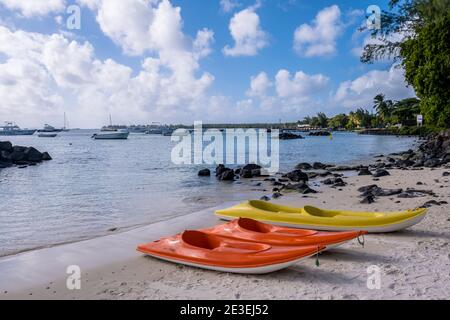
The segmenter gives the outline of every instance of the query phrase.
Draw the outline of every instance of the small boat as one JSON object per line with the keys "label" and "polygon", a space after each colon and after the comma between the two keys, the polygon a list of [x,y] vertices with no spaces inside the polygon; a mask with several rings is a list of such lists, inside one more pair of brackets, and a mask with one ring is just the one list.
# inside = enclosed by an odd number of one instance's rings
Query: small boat
{"label": "small boat", "polygon": [[200,230],[209,234],[214,234],[236,239],[262,243],[273,245],[288,246],[323,245],[328,249],[335,247],[343,243],[367,234],[367,231],[351,231],[327,232],[312,230],[281,227],[260,222],[252,219],[244,218],[239,218],[225,224],[222,224],[209,229]]}
{"label": "small boat", "polygon": [[38,130],[39,133],[48,133],[57,132],[61,132],[64,130],[62,129],[57,129],[54,127],[48,124],[45,124],[43,129]]}
{"label": "small boat", "polygon": [[0,136],[9,136],[28,135],[33,135],[36,131],[37,130],[26,129],[22,129],[14,123],[12,122],[5,122],[5,126],[0,126]]}
{"label": "small boat", "polygon": [[274,246],[267,244],[232,239],[221,236],[199,231],[186,231],[181,234],[161,239],[157,241],[138,246],[137,250],[147,255],[168,261],[201,268],[225,272],[252,274],[263,274],[279,270],[290,266],[301,260],[314,255],[326,248],[320,245],[306,246]]}
{"label": "small boat", "polygon": [[101,131],[103,132],[93,134],[92,138],[96,140],[123,140],[128,139],[129,133],[127,130],[123,129],[118,129],[120,130],[112,131]]}
{"label": "small boat", "polygon": [[40,133],[39,132],[38,137],[45,138],[52,138],[57,137],[57,134],[55,133]]}
{"label": "small boat", "polygon": [[397,212],[360,212],[345,210],[324,210],[310,206],[306,206],[302,208],[297,208],[275,204],[257,200],[252,200],[237,205],[227,209],[217,210],[215,214],[219,217],[226,220],[231,220],[238,217],[248,218],[271,223],[276,225],[289,227],[319,230],[339,231],[352,230],[365,230],[371,233],[393,232],[410,227],[420,222],[426,215],[428,209],[422,208]]}

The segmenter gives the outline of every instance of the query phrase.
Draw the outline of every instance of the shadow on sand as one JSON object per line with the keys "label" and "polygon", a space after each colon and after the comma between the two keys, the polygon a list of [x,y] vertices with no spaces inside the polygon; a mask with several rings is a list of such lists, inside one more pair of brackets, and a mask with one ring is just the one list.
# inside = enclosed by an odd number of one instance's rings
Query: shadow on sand
{"label": "shadow on sand", "polygon": [[374,253],[369,252],[368,248],[366,252],[365,249],[356,250],[348,249],[341,249],[337,248],[325,251],[320,254],[319,259],[325,261],[346,261],[362,263],[368,263],[372,264],[377,263],[395,263],[397,259],[392,256],[382,255]]}

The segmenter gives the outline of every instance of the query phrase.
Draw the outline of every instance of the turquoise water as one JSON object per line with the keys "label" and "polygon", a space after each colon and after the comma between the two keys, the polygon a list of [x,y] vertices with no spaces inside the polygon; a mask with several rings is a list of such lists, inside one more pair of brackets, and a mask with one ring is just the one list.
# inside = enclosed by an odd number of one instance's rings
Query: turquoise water
{"label": "turquoise water", "polygon": [[[24,169],[12,168],[0,170],[0,255],[6,255],[25,250],[104,235],[111,228],[127,228],[166,219],[216,205],[228,201],[237,201],[266,194],[259,189],[251,187],[252,181],[237,183],[217,182],[214,176],[210,178],[198,178],[197,171],[201,168],[215,166],[199,165],[176,165],[171,162],[171,151],[174,144],[169,137],[153,135],[132,135],[125,141],[99,141],[89,139],[93,132],[88,130],[79,130],[61,134],[53,139],[34,136],[9,137],[13,144],[34,146],[41,151],[48,151],[55,160]],[[342,164],[358,163],[375,155],[405,150],[413,146],[414,138],[357,135],[352,133],[335,133],[332,141],[326,137],[308,137],[302,140],[280,141],[280,166],[282,171],[291,170],[297,163],[319,161],[327,163]]]}

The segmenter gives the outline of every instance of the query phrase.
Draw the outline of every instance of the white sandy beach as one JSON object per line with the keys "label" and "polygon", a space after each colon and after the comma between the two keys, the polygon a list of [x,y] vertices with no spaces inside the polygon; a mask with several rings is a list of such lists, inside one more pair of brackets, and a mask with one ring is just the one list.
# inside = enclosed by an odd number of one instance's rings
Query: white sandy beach
{"label": "white sandy beach", "polygon": [[[321,255],[319,268],[315,266],[315,260],[311,258],[285,270],[265,275],[242,275],[221,273],[177,265],[146,257],[135,251],[136,244],[152,241],[162,236],[174,234],[183,230],[210,226],[222,222],[215,218],[211,209],[125,232],[81,242],[28,252],[0,259],[0,299],[238,299],[450,299],[450,205],[431,206],[425,220],[413,227],[398,233],[367,235],[364,249],[356,240]],[[304,196],[296,193],[280,198],[276,202],[300,206],[308,204],[325,208],[377,211],[393,211],[416,207],[430,200],[450,201],[450,177],[443,177],[442,173],[448,169],[432,169],[414,171],[390,170],[391,175],[374,182],[372,176],[356,176],[345,179],[348,185],[341,190],[323,186],[318,194]],[[438,198],[429,196],[407,199],[400,199],[396,197],[379,197],[374,204],[360,204],[358,187],[375,183],[384,188],[417,188],[434,190]],[[68,290],[66,286],[66,269],[68,265],[80,265],[81,273],[81,290]],[[377,265],[381,271],[381,289],[367,289],[367,267]],[[420,187],[416,185],[418,181],[424,182]]]}

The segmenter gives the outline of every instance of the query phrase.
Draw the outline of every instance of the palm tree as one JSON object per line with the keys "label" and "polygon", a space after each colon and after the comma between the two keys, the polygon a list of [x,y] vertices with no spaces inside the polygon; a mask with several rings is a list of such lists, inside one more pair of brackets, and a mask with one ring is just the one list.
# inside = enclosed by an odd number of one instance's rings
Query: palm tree
{"label": "palm tree", "polygon": [[323,112],[319,112],[317,115],[318,120],[319,124],[320,127],[322,128],[326,128],[328,124],[328,118]]}
{"label": "palm tree", "polygon": [[377,114],[379,117],[382,123],[384,123],[387,119],[391,117],[393,109],[393,102],[390,100],[385,100],[385,96],[383,94],[379,94],[374,97],[373,103],[374,101],[374,105],[373,108],[376,109]]}

